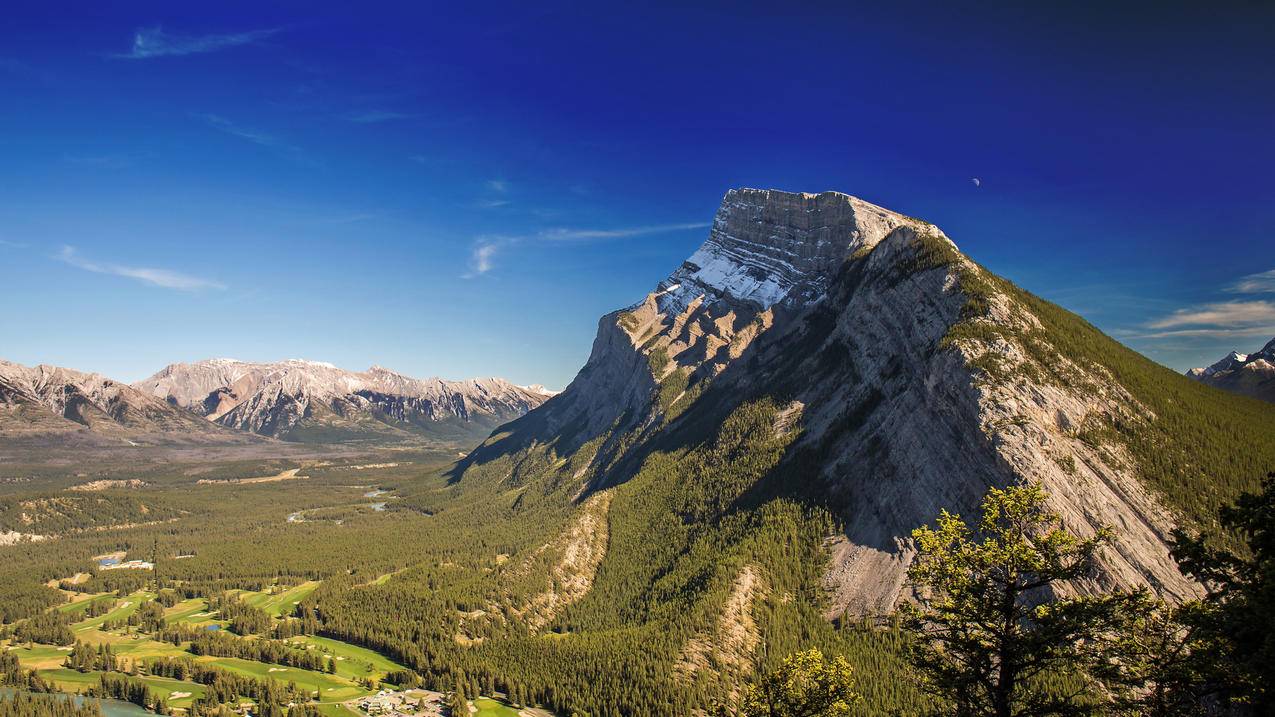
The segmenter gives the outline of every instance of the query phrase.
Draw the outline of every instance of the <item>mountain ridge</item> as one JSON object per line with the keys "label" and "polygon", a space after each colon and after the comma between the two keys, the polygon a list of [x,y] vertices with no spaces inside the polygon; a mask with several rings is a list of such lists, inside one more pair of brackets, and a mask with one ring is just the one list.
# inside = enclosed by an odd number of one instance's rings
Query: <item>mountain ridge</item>
{"label": "mountain ridge", "polygon": [[75,432],[89,432],[133,442],[144,436],[184,437],[194,440],[222,441],[243,438],[232,431],[203,421],[188,413],[148,396],[127,385],[98,374],[44,364],[30,367],[0,359],[0,433],[14,435],[65,434]]}
{"label": "mountain ridge", "polygon": [[1235,393],[1275,403],[1275,338],[1258,351],[1250,354],[1243,354],[1233,351],[1222,359],[1207,367],[1189,369],[1186,376],[1208,385]]}
{"label": "mountain ridge", "polygon": [[44,364],[30,367],[0,359],[0,438],[80,435],[137,445],[144,443],[239,443],[271,438],[317,443],[376,440],[397,442],[427,439],[472,446],[502,422],[521,415],[555,394],[539,386],[520,387],[497,377],[455,381],[416,379],[376,365],[363,372],[347,372],[329,363],[297,359],[273,363],[253,363],[224,358],[169,365],[149,378],[129,385],[98,374]]}
{"label": "mountain ridge", "polygon": [[132,386],[152,397],[193,412],[213,422],[257,434],[293,440],[399,439],[436,434],[467,440],[479,440],[502,422],[521,415],[542,402],[549,396],[543,389],[524,388],[499,378],[479,378],[449,382],[438,378],[416,379],[377,365],[362,372],[347,371],[327,362],[293,359],[277,362],[248,362],[222,358],[170,365]]}

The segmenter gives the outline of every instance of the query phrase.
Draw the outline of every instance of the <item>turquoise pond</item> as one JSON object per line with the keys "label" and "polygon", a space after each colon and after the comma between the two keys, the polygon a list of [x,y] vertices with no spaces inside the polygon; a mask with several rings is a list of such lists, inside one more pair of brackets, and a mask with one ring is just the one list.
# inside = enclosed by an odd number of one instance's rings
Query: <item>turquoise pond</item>
{"label": "turquoise pond", "polygon": [[[114,700],[94,700],[99,704],[105,717],[155,717],[153,713],[130,703]],[[77,695],[69,696],[79,704],[88,698]],[[7,695],[14,694],[12,689],[0,689],[0,694]]]}

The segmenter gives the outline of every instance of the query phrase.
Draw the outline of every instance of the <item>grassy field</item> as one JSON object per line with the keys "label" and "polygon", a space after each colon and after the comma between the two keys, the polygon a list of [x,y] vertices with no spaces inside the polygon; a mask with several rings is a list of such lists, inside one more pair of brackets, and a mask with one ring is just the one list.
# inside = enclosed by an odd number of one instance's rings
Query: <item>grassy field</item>
{"label": "grassy field", "polygon": [[154,598],[154,593],[143,591],[138,591],[120,600],[114,609],[100,616],[88,619],[75,623],[72,627],[73,631],[79,632],[97,628],[108,622],[127,619],[132,614],[138,610],[141,604]]}
{"label": "grassy field", "polygon": [[91,604],[101,602],[114,600],[116,597],[114,593],[104,593],[66,603],[57,607],[56,610],[71,615],[83,614]]}
{"label": "grassy field", "polygon": [[[203,656],[196,660],[242,675],[294,684],[311,693],[317,692],[324,705],[323,712],[331,717],[349,717],[356,713],[337,703],[370,694],[356,681],[363,678],[378,680],[390,671],[404,668],[374,651],[326,638],[307,636],[291,640],[296,644],[336,657],[336,675],[236,658]],[[76,639],[93,646],[108,644],[127,670],[131,661],[141,663],[154,658],[191,656],[183,647],[156,640],[131,628],[107,631],[101,628],[109,622],[124,621],[155,595],[141,589],[119,600],[107,614],[74,622],[72,626]],[[25,668],[33,669],[61,691],[82,693],[99,682],[100,672],[80,672],[63,667],[71,648],[37,644],[2,647],[13,651]],[[290,614],[296,605],[318,587],[318,581],[310,581],[290,588],[239,592],[238,598],[278,618]],[[129,678],[145,683],[172,707],[187,707],[206,692],[202,684],[144,675]],[[167,623],[193,625],[224,624],[210,609],[205,598],[183,600],[164,611]],[[115,594],[107,593],[54,608],[71,614],[72,619],[81,615],[91,602],[116,599]]]}
{"label": "grassy field", "polygon": [[[203,696],[205,687],[201,684],[154,676],[134,676],[129,679],[146,684],[156,696],[163,697],[170,707],[189,707],[195,699]],[[102,673],[94,671],[82,673],[68,668],[59,668],[39,671],[41,677],[64,692],[82,692],[97,684]],[[183,695],[174,698],[174,694]]]}
{"label": "grassy field", "polygon": [[357,679],[368,676],[378,679],[388,672],[405,668],[386,657],[371,650],[328,638],[313,636],[303,636],[290,639],[295,644],[310,646],[336,658],[336,675],[350,679]]}
{"label": "grassy field", "polygon": [[480,697],[471,701],[472,705],[477,708],[476,717],[518,717],[519,711],[501,703],[493,699],[484,697]]}
{"label": "grassy field", "polygon": [[71,649],[37,644],[29,647],[24,646],[8,648],[19,658],[24,668],[41,670],[61,667]]}
{"label": "grassy field", "polygon": [[236,658],[218,657],[199,657],[198,661],[244,675],[275,680],[283,683],[292,682],[301,688],[311,692],[319,691],[320,701],[329,702],[343,701],[369,694],[368,690],[364,689],[337,675],[333,675],[290,667],[279,666]]}
{"label": "grassy field", "polygon": [[296,605],[312,593],[319,585],[319,581],[308,581],[296,586],[282,590],[275,589],[279,592],[259,592],[245,591],[238,594],[241,601],[258,608],[275,617],[291,615]]}

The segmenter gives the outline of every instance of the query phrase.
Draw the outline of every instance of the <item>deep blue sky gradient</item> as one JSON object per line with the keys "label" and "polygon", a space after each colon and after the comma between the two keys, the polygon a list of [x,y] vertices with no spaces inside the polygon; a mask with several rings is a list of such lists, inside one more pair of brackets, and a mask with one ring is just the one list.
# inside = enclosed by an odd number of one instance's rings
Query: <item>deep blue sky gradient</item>
{"label": "deep blue sky gradient", "polygon": [[360,370],[375,362],[414,375],[494,375],[561,388],[584,362],[599,315],[638,300],[695,249],[724,191],[740,186],[843,191],[938,224],[974,259],[1046,298],[1060,302],[1150,357],[1181,370],[1275,337],[1275,276],[1240,279],[1275,269],[1275,11],[1269,3],[1085,5],[905,3],[646,5],[455,3],[370,4],[150,3],[9,7],[0,32],[0,357],[25,363],[48,362],[136,380],[173,361],[223,356],[257,360],[306,357]]}

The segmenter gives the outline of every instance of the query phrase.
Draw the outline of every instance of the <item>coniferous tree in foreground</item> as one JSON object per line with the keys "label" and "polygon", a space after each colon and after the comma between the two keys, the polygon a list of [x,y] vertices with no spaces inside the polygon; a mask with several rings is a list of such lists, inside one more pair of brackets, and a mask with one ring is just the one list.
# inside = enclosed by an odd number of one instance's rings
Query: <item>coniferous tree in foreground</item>
{"label": "coniferous tree in foreground", "polygon": [[1259,494],[1244,493],[1235,503],[1220,510],[1220,524],[1244,540],[1246,551],[1232,551],[1211,545],[1201,536],[1191,536],[1181,530],[1175,531],[1174,556],[1184,571],[1205,585],[1207,596],[1182,618],[1193,631],[1196,641],[1196,653],[1205,657],[1198,661],[1206,668],[1187,674],[1180,689],[1217,698],[1221,702],[1248,705],[1255,714],[1275,714],[1275,536],[1275,472],[1265,477]]}
{"label": "coniferous tree in foreground", "polygon": [[1110,539],[1106,530],[1082,539],[1062,529],[1060,517],[1046,509],[1046,493],[1036,485],[992,489],[982,501],[980,521],[971,527],[957,515],[942,511],[935,527],[921,527],[913,532],[919,551],[908,576],[918,591],[918,605],[905,607],[904,622],[914,635],[908,653],[926,688],[959,717],[1001,717],[1096,714],[1109,707],[1111,690],[1103,682],[1111,657],[1109,638],[1118,632],[1129,610],[1146,599],[1141,593],[1058,599],[1050,588],[1089,574],[1096,551]]}
{"label": "coniferous tree in foreground", "polygon": [[847,660],[841,656],[827,658],[817,648],[791,654],[777,668],[762,675],[755,683],[748,686],[737,710],[718,710],[719,714],[743,717],[844,717],[851,714],[853,706],[862,699],[856,690],[851,668]]}

